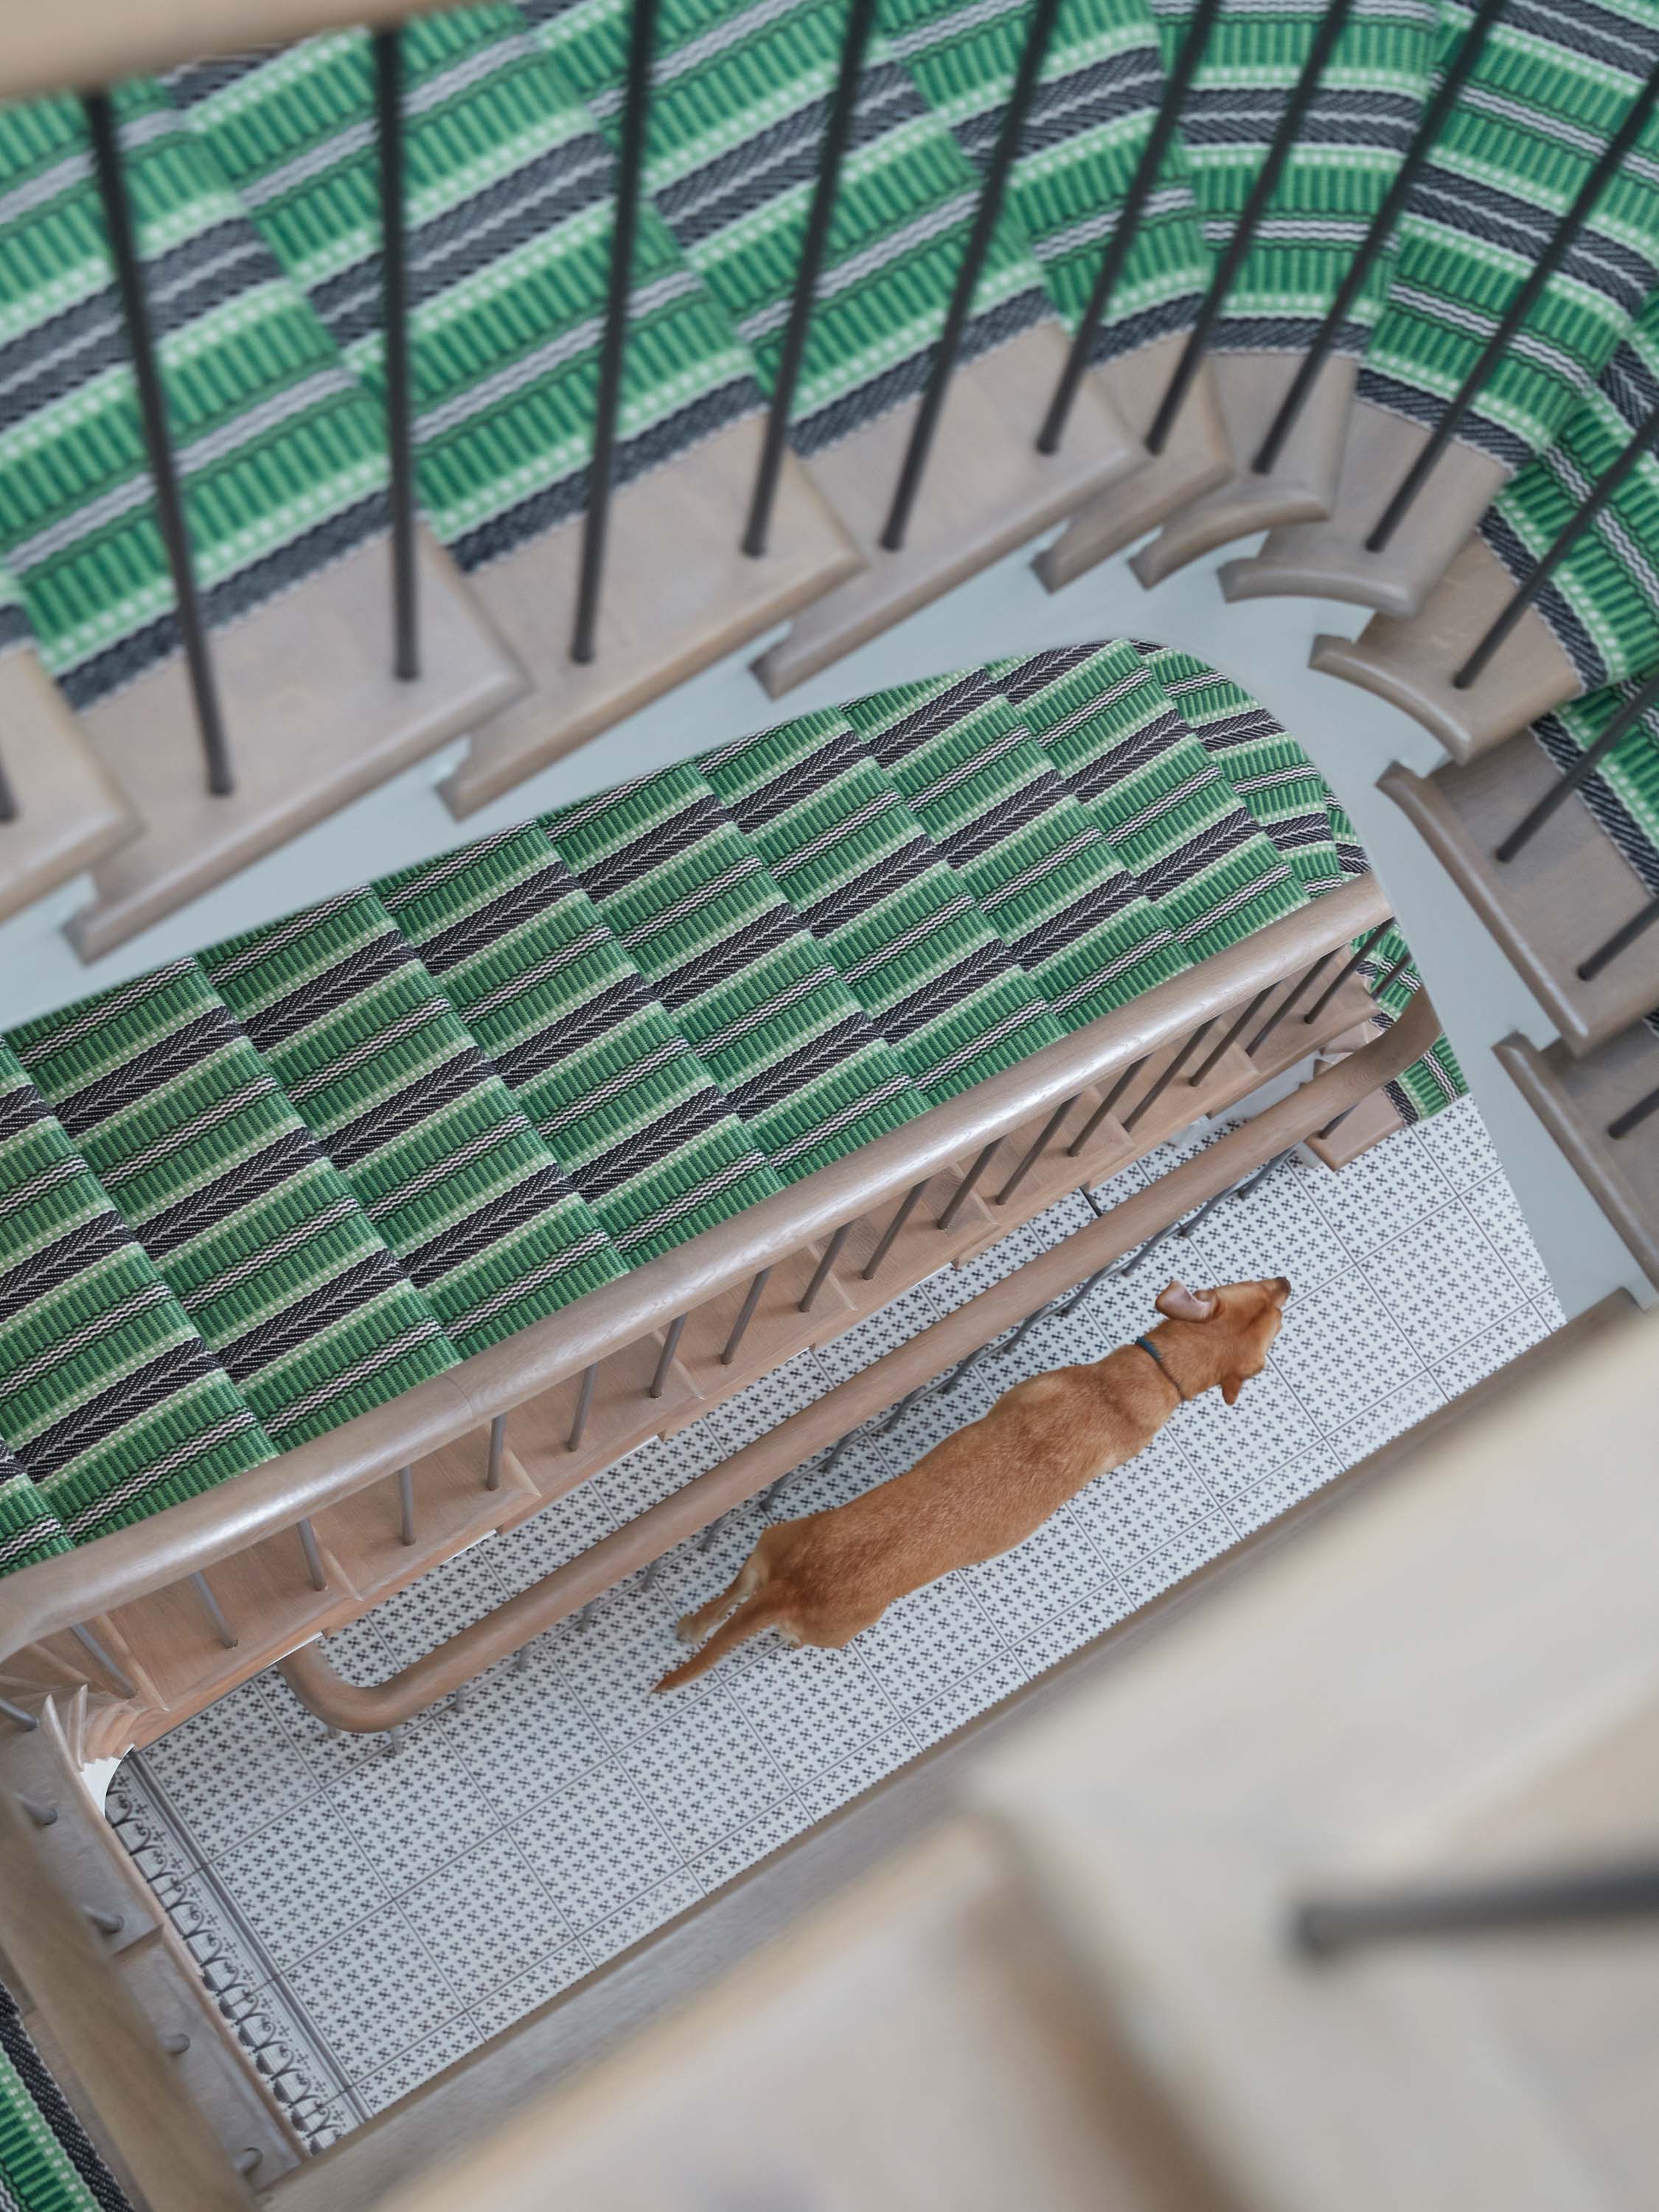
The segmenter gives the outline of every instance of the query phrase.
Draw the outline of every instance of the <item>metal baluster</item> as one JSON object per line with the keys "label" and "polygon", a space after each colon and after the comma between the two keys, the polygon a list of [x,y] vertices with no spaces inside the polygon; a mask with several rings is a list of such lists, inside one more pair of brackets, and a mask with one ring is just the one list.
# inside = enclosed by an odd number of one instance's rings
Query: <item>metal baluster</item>
{"label": "metal baluster", "polygon": [[0,756],[0,823],[17,820],[19,811],[15,793],[4,768],[3,757]]}
{"label": "metal baluster", "polygon": [[836,85],[831,96],[820,147],[818,172],[796,270],[790,311],[774,382],[759,467],[742,546],[745,554],[757,558],[765,554],[775,494],[787,441],[788,421],[811,320],[817,283],[835,206],[841,170],[852,133],[860,76],[876,12],[875,0],[849,0]]}
{"label": "metal baluster", "polygon": [[1393,918],[1391,915],[1367,934],[1347,962],[1302,1017],[1304,1024],[1311,1024],[1331,1002],[1345,983],[1359,969],[1369,953],[1391,924]]}
{"label": "metal baluster", "polygon": [[872,1279],[905,1227],[931,1178],[925,1177],[908,1192],[886,1230],[883,1234],[861,1273],[861,1279],[867,1282]]}
{"label": "metal baluster", "polygon": [[1196,1212],[1177,1225],[1176,1233],[1177,1239],[1185,1239],[1196,1231],[1212,1212],[1216,1210],[1237,1186],[1230,1185],[1205,1201]]}
{"label": "metal baluster", "polygon": [[1627,1109],[1608,1124],[1607,1133],[1609,1139],[1620,1139],[1659,1109],[1659,1088]]}
{"label": "metal baluster", "polygon": [[925,1382],[915,1387],[904,1395],[876,1431],[878,1436],[884,1436],[896,1427],[914,1404],[922,1397],[930,1385]]}
{"label": "metal baluster", "polygon": [[98,91],[82,100],[118,285],[124,326],[133,363],[148,461],[155,490],[157,520],[167,561],[199,734],[207,765],[207,788],[215,796],[230,795],[235,786],[192,563],[190,544],[143,287],[143,274],[121,163],[118,129],[108,94]]}
{"label": "metal baluster", "polygon": [[125,1915],[83,1904],[82,1909],[88,1920],[101,1933],[112,1938],[122,1933],[126,1924]]}
{"label": "metal baluster", "polygon": [[835,1443],[824,1462],[822,1472],[827,1475],[832,1472],[848,1450],[859,1431],[855,1429],[848,1431]]}
{"label": "metal baluster", "polygon": [[1310,1958],[1322,1960],[1346,1948],[1370,1942],[1563,1928],[1638,1917],[1650,1917],[1659,1910],[1659,1863],[1640,1861],[1598,1868],[1569,1869],[1454,1887],[1410,1887],[1366,1895],[1305,1901],[1292,1911],[1288,1933],[1291,1944]]}
{"label": "metal baluster", "polygon": [[17,1801],[34,1825],[43,1829],[54,1826],[59,1818],[59,1808],[54,1804],[18,1792]]}
{"label": "metal baluster", "polygon": [[992,1203],[999,1206],[1004,1205],[1024,1181],[1042,1154],[1076,1101],[1074,1095],[1057,1106],[1001,1189],[995,1195]]}
{"label": "metal baluster", "polygon": [[502,1477],[506,1434],[506,1415],[502,1414],[494,1418],[490,1424],[484,1487],[489,1492],[500,1490]]}
{"label": "metal baluster", "polygon": [[1059,0],[1034,0],[1024,46],[1006,102],[940,336],[937,344],[889,514],[879,542],[884,550],[897,552],[902,546],[987,253],[990,246],[1041,69],[1058,14]]}
{"label": "metal baluster", "polygon": [[706,1527],[699,1539],[697,1547],[700,1553],[705,1553],[712,1548],[736,1508],[720,1515]]}
{"label": "metal baluster", "polygon": [[297,1529],[311,1583],[314,1590],[320,1592],[326,1589],[326,1578],[313,1527],[309,1518],[303,1518],[297,1523]]}
{"label": "metal baluster", "polygon": [[1656,672],[1621,706],[1596,739],[1545,794],[1496,848],[1494,857],[1502,863],[1512,860],[1568,799],[1588,781],[1609,752],[1659,701],[1659,672]]}
{"label": "metal baluster", "polygon": [[1328,1139],[1356,1109],[1356,1106],[1350,1106],[1341,1110],[1316,1133],[1316,1137],[1320,1141]]}
{"label": "metal baluster", "polygon": [[1011,1337],[996,1346],[996,1355],[999,1358],[1006,1358],[1017,1351],[1037,1324],[1055,1310],[1051,1302],[1035,1310],[1022,1321]]}
{"label": "metal baluster", "polygon": [[1123,1121],[1122,1126],[1126,1133],[1132,1133],[1149,1109],[1160,1098],[1215,1023],[1212,1017],[1192,1034]]}
{"label": "metal baluster", "polygon": [[37,1717],[4,1698],[0,1696],[0,1714],[27,1732],[32,1732],[38,1729],[39,1723]]}
{"label": "metal baluster", "polygon": [[415,542],[416,519],[406,243],[401,30],[395,27],[375,31],[372,35],[380,198],[386,413],[388,446],[395,678],[410,681],[420,675]]}
{"label": "metal baluster", "polygon": [[161,2034],[159,2039],[165,2053],[175,2057],[180,2057],[188,2052],[191,2046],[191,2037],[181,2032]]}
{"label": "metal baluster", "polygon": [[662,1396],[667,1377],[689,1317],[687,1314],[682,1313],[672,1322],[664,1341],[647,1393],[649,1399],[657,1400]]}
{"label": "metal baluster", "polygon": [[191,1574],[189,1579],[223,1649],[236,1649],[239,1639],[231,1631],[223,1612],[202,1573],[198,1571]]}
{"label": "metal baluster", "polygon": [[588,1632],[598,1599],[594,1598],[588,1601],[576,1613],[574,1623],[576,1632],[584,1636]]}
{"label": "metal baluster", "polygon": [[993,1346],[988,1342],[978,1347],[963,1359],[941,1384],[941,1395],[953,1395],[970,1373],[989,1354]]}
{"label": "metal baluster", "polygon": [[738,1350],[750,1322],[772,1270],[769,1266],[759,1271],[752,1280],[720,1357],[720,1364],[730,1366],[733,1362]]}
{"label": "metal baluster", "polygon": [[761,1497],[760,1505],[763,1514],[769,1512],[774,1504],[805,1471],[805,1465],[787,1471],[769,1486]]}
{"label": "metal baluster", "polygon": [[1147,1054],[1133,1061],[1086,1120],[1078,1137],[1067,1149],[1067,1157],[1074,1158],[1079,1156],[1101,1125],[1152,1056]]}
{"label": "metal baluster", "polygon": [[567,1443],[567,1450],[575,1452],[581,1443],[589,1417],[596,1383],[598,1364],[594,1363],[584,1370],[580,1385],[576,1406]]}
{"label": "metal baluster", "polygon": [[1097,1271],[1087,1278],[1071,1296],[1054,1310],[1056,1318],[1066,1318],[1090,1296],[1096,1288],[1112,1273],[1113,1269],[1107,1267]]}
{"label": "metal baluster", "polygon": [[384,1730],[386,1756],[397,1756],[402,1752],[404,1739],[404,1729],[400,1723]]}
{"label": "metal baluster", "polygon": [[1115,289],[1178,124],[1182,107],[1200,61],[1221,0],[1198,1],[1121,207],[1117,213],[1085,312],[1072,341],[1067,361],[1037,440],[1037,450],[1047,456],[1057,453],[1073,403],[1093,353],[1096,337]]}
{"label": "metal baluster", "polygon": [[1624,924],[1594,952],[1577,966],[1576,972],[1580,980],[1591,981],[1616,957],[1625,951],[1659,920],[1659,896],[1656,897]]}
{"label": "metal baluster", "polygon": [[405,1547],[412,1547],[416,1540],[416,1533],[412,1475],[412,1468],[406,1466],[398,1471],[396,1480],[399,1508],[400,1527],[400,1541]]}
{"label": "metal baluster", "polygon": [[1188,1080],[1192,1086],[1201,1085],[1243,1033],[1278,986],[1272,983],[1254,995]]}
{"label": "metal baluster", "polygon": [[1209,338],[1275,191],[1282,169],[1316,93],[1323,69],[1346,23],[1352,0],[1330,0],[1316,29],[1304,64],[1289,96],[1237,224],[1219,258],[1193,328],[1144,441],[1153,455],[1161,453],[1206,350]]}
{"label": "metal baluster", "polygon": [[137,1695],[135,1686],[91,1631],[82,1624],[71,1624],[70,1633],[105,1671],[123,1696],[134,1697]]}
{"label": "metal baluster", "polygon": [[948,1201],[937,1220],[936,1226],[941,1231],[950,1231],[972,1195],[1002,1140],[1000,1137],[990,1140],[975,1157],[966,1175]]}
{"label": "metal baluster", "polygon": [[258,2148],[246,2148],[237,2154],[233,2162],[238,2175],[246,2177],[262,2161],[263,2154]]}
{"label": "metal baluster", "polygon": [[1656,73],[1636,96],[1619,129],[1595,165],[1498,325],[1449,404],[1365,542],[1368,551],[1383,551],[1469,412],[1493,365],[1503,358],[1552,276],[1558,271],[1601,194],[1633,150],[1659,94],[1659,75]]}
{"label": "metal baluster", "polygon": [[1375,985],[1370,987],[1372,999],[1380,998],[1382,993],[1388,989],[1411,963],[1411,956],[1408,949],[1389,964]]}
{"label": "metal baluster", "polygon": [[1118,1267],[1115,1273],[1117,1278],[1124,1279],[1134,1273],[1154,1251],[1174,1233],[1178,1224],[1172,1222],[1145,1243],[1138,1252]]}
{"label": "metal baluster", "polygon": [[796,1309],[803,1314],[811,1311],[850,1235],[853,1223],[842,1224],[834,1234],[819,1261],[805,1291]]}
{"label": "metal baluster", "polygon": [[582,542],[578,604],[572,647],[572,659],[585,665],[594,659],[612,482],[617,422],[620,404],[635,236],[642,183],[658,0],[633,0],[611,262],[598,384],[593,447]]}
{"label": "metal baluster", "polygon": [[1564,560],[1659,437],[1659,406],[1650,411],[1630,444],[1600,478],[1545,551],[1516,585],[1514,593],[1452,678],[1454,690],[1470,689]]}
{"label": "metal baluster", "polygon": [[1280,1005],[1258,1030],[1245,1048],[1247,1056],[1253,1057],[1266,1040],[1282,1022],[1320,975],[1338,956],[1334,949],[1322,956],[1294,984]]}
{"label": "metal baluster", "polygon": [[1281,1151],[1236,1187],[1231,1194],[1242,1203],[1279,1167],[1291,1156],[1293,1146]]}
{"label": "metal baluster", "polygon": [[1378,256],[1384,251],[1418,177],[1431,158],[1443,126],[1479,59],[1490,31],[1507,0],[1483,0],[1437,91],[1425,110],[1413,141],[1365,234],[1250,466],[1256,474],[1270,473],[1301,414],[1322,368],[1335,349],[1350,313]]}

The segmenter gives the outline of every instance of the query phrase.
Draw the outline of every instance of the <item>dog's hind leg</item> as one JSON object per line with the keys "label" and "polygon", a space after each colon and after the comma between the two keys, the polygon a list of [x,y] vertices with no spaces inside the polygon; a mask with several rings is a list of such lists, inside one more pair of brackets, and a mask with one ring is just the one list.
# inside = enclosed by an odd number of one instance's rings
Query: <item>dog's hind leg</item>
{"label": "dog's hind leg", "polygon": [[729,1587],[703,1607],[682,1617],[676,1624],[676,1634],[682,1642],[698,1644],[736,1607],[755,1594],[763,1585],[767,1577],[763,1554],[763,1537]]}

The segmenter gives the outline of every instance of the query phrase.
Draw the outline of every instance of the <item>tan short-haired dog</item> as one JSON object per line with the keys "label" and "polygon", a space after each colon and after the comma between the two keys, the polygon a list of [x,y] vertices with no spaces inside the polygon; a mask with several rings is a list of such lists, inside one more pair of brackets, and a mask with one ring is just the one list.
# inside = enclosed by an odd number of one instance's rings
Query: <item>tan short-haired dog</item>
{"label": "tan short-haired dog", "polygon": [[659,1692],[693,1680],[734,1647],[774,1626],[787,1642],[838,1648],[877,1620],[894,1601],[951,1572],[1014,1547],[1092,1479],[1126,1462],[1146,1446],[1180,1403],[1217,1386],[1231,1407],[1244,1381],[1260,1373],[1280,1328],[1291,1284],[1279,1277],[1195,1291],[1172,1281],[1155,1302],[1164,1320],[1149,1333],[1098,1361],[1043,1373],[1015,1384],[979,1419],[943,1440],[907,1471],[842,1505],[769,1528],[728,1589],[677,1625],[682,1640],[707,1643],[654,1686]]}

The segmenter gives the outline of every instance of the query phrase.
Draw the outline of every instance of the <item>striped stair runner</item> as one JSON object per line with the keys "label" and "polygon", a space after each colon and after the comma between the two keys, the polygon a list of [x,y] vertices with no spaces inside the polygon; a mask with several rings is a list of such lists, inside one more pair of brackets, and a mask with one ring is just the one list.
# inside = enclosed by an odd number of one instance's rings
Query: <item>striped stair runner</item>
{"label": "striped stair runner", "polygon": [[9,1990],[0,1983],[0,2204],[17,2212],[134,2212],[128,2198],[42,2059],[27,2031],[20,2007]]}

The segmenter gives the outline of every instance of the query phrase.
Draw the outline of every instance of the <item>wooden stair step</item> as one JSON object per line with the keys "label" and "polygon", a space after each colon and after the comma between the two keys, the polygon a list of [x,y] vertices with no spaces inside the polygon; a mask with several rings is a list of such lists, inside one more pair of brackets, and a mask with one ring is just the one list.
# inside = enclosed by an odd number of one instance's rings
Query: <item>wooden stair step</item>
{"label": "wooden stair step", "polygon": [[16,808],[13,820],[0,823],[0,920],[15,912],[90,867],[137,831],[137,819],[32,650],[21,649],[0,659],[0,761]]}
{"label": "wooden stair step", "polygon": [[[190,1701],[207,1684],[221,1695],[321,1627],[333,1624],[355,1595],[319,1519],[318,1528],[326,1589],[314,1590],[297,1531],[283,1531],[208,1569],[204,1579],[237,1643],[226,1648],[193,1583],[179,1582],[120,1608],[112,1616],[136,1684],[163,1711]],[[333,1510],[344,1515],[356,1499]]]}
{"label": "wooden stair step", "polygon": [[410,1584],[441,1562],[535,1508],[541,1497],[513,1451],[504,1451],[498,1488],[487,1488],[489,1431],[481,1429],[426,1456],[411,1468],[414,1543],[404,1542],[400,1486],[395,1476],[381,1478],[316,1517],[318,1539],[337,1562],[347,1588],[362,1598],[380,1601]]}
{"label": "wooden stair step", "polygon": [[1640,1024],[1588,1054],[1574,1058],[1559,1041],[1541,1051],[1523,1036],[1514,1035],[1495,1046],[1496,1054],[1650,1280],[1659,1286],[1659,1111],[1616,1139],[1607,1134],[1610,1123],[1659,1089],[1659,1039]]}
{"label": "wooden stair step", "polygon": [[573,1451],[569,1443],[580,1405],[583,1378],[574,1375],[508,1413],[507,1449],[530,1485],[532,1499],[502,1524],[513,1525],[566,1494],[672,1423],[678,1425],[707,1409],[679,1359],[671,1361],[659,1397],[650,1396],[665,1338],[658,1332],[636,1341],[599,1363],[579,1443]]}
{"label": "wooden stair step", "polygon": [[471,586],[532,678],[528,696],[473,729],[466,755],[440,787],[452,812],[461,818],[856,575],[863,562],[829,501],[797,457],[786,454],[765,556],[755,559],[740,544],[765,428],[758,412],[720,431],[676,460],[615,491],[610,511],[607,557],[594,659],[579,665],[569,654],[583,544],[580,517],[473,574]]}
{"label": "wooden stair step", "polygon": [[70,919],[67,933],[82,959],[95,959],[465,731],[523,692],[525,676],[496,635],[448,556],[423,530],[416,537],[422,676],[407,683],[392,675],[388,550],[384,540],[364,545],[239,622],[214,632],[211,645],[236,787],[228,797],[210,793],[183,656],[176,654],[82,715],[82,728],[108,775],[144,826],[94,867],[94,902]]}
{"label": "wooden stair step", "polygon": [[[1230,479],[1234,459],[1216,392],[1213,359],[1201,363],[1163,450],[1126,479],[1097,495],[1073,514],[1057,537],[1034,558],[1033,570],[1047,591],[1056,592],[1182,511],[1188,503]],[[1097,367],[1094,372],[1133,436],[1145,438],[1186,345],[1186,335],[1179,332]]]}
{"label": "wooden stair step", "polygon": [[1353,684],[1396,705],[1430,730],[1456,761],[1466,762],[1516,734],[1552,709],[1579,696],[1582,687],[1577,671],[1536,610],[1529,607],[1474,682],[1459,690],[1453,679],[1515,593],[1513,578],[1478,535],[1470,537],[1415,617],[1400,621],[1378,614],[1356,640],[1322,633],[1316,637],[1309,665]]}
{"label": "wooden stair step", "polygon": [[809,1316],[799,1311],[823,1249],[815,1243],[775,1264],[730,1364],[722,1358],[750,1291],[750,1284],[739,1284],[690,1313],[678,1354],[696,1395],[660,1427],[665,1436],[698,1419],[708,1407],[770,1372],[797,1352],[841,1331],[851,1304],[835,1270],[823,1285]]}
{"label": "wooden stair step", "polygon": [[1386,1088],[1375,1092],[1343,1119],[1329,1137],[1311,1136],[1307,1141],[1308,1149],[1328,1167],[1337,1171],[1406,1127]]}
{"label": "wooden stair step", "polygon": [[895,408],[813,457],[811,472],[859,548],[861,572],[798,616],[788,634],[753,664],[755,675],[775,699],[1071,514],[1091,497],[1146,464],[1146,456],[1099,381],[1090,379],[1079,388],[1061,454],[1044,457],[1036,447],[1041,415],[1064,369],[1068,345],[1060,325],[1046,321],[955,371],[902,550],[886,550],[879,542],[921,400]]}
{"label": "wooden stair step", "polygon": [[821,1330],[813,1341],[823,1342],[853,1327],[954,1260],[992,1229],[991,1216],[977,1188],[961,1205],[948,1230],[939,1227],[940,1218],[957,1197],[971,1162],[941,1172],[932,1177],[872,1276],[866,1281],[863,1271],[872,1261],[902,1200],[893,1200],[856,1222],[837,1260],[835,1279],[845,1297],[832,1330]]}
{"label": "wooden stair step", "polygon": [[1577,796],[1570,797],[1514,859],[1501,864],[1493,857],[1496,848],[1559,779],[1547,755],[1530,737],[1515,738],[1464,765],[1449,764],[1425,779],[1396,763],[1377,783],[1401,807],[1449,873],[1575,1053],[1584,1054],[1629,1027],[1659,1000],[1659,932],[1638,939],[1588,983],[1577,974],[1577,966],[1649,902],[1641,884]]}

